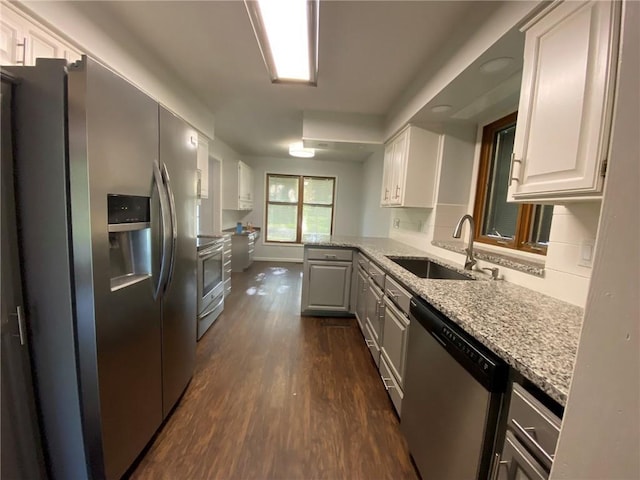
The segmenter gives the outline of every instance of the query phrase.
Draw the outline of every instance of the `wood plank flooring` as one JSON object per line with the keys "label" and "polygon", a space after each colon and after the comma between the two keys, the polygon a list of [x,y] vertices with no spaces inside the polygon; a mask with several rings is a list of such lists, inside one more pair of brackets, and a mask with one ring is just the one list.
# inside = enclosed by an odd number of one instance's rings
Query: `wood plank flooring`
{"label": "wood plank flooring", "polygon": [[135,479],[417,479],[396,416],[354,319],[301,317],[299,313],[303,265],[256,262],[248,271],[232,276],[232,293],[225,301],[225,310],[198,344],[195,374],[183,398],[131,475]]}

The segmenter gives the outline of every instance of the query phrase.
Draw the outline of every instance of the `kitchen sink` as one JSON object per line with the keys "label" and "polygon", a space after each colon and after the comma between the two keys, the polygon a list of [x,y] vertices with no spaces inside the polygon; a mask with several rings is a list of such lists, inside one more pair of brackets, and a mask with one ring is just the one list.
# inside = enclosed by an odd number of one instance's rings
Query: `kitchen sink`
{"label": "kitchen sink", "polygon": [[473,278],[462,274],[452,269],[443,266],[426,259],[412,259],[392,257],[387,257],[392,261],[420,278],[457,280],[473,280]]}

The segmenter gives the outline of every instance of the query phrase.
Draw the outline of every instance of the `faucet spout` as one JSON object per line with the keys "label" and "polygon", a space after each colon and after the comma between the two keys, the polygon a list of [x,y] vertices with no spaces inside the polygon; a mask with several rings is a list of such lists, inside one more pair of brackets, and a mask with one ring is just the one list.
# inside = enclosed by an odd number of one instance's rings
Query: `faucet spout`
{"label": "faucet spout", "polygon": [[470,228],[468,244],[466,250],[466,256],[464,268],[466,270],[471,270],[476,263],[473,254],[473,241],[475,230],[475,223],[473,217],[470,215],[466,214],[461,217],[456,226],[453,233],[453,238],[461,238],[462,228],[465,221],[469,221]]}

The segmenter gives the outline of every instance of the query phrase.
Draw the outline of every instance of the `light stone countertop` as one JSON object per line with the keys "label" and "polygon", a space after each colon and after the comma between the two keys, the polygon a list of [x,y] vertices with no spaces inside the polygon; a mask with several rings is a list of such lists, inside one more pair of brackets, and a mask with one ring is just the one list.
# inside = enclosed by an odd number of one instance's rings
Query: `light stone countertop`
{"label": "light stone countertop", "polygon": [[504,360],[524,376],[562,405],[566,403],[576,355],[584,309],[529,289],[500,280],[496,281],[489,280],[489,276],[479,272],[472,272],[477,281],[421,279],[385,257],[426,258],[464,273],[463,267],[388,238],[325,236],[305,236],[305,245],[312,245],[357,248],[411,290],[423,298]]}

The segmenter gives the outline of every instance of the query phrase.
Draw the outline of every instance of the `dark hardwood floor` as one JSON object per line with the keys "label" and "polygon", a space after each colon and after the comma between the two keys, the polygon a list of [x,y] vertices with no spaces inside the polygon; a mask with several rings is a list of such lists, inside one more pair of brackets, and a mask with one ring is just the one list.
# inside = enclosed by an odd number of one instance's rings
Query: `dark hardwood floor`
{"label": "dark hardwood floor", "polygon": [[232,276],[232,293],[225,301],[225,310],[198,344],[195,374],[180,403],[132,474],[135,479],[417,479],[405,442],[399,430],[399,423],[354,319],[301,317],[299,313],[303,265],[257,262],[246,272]]}

